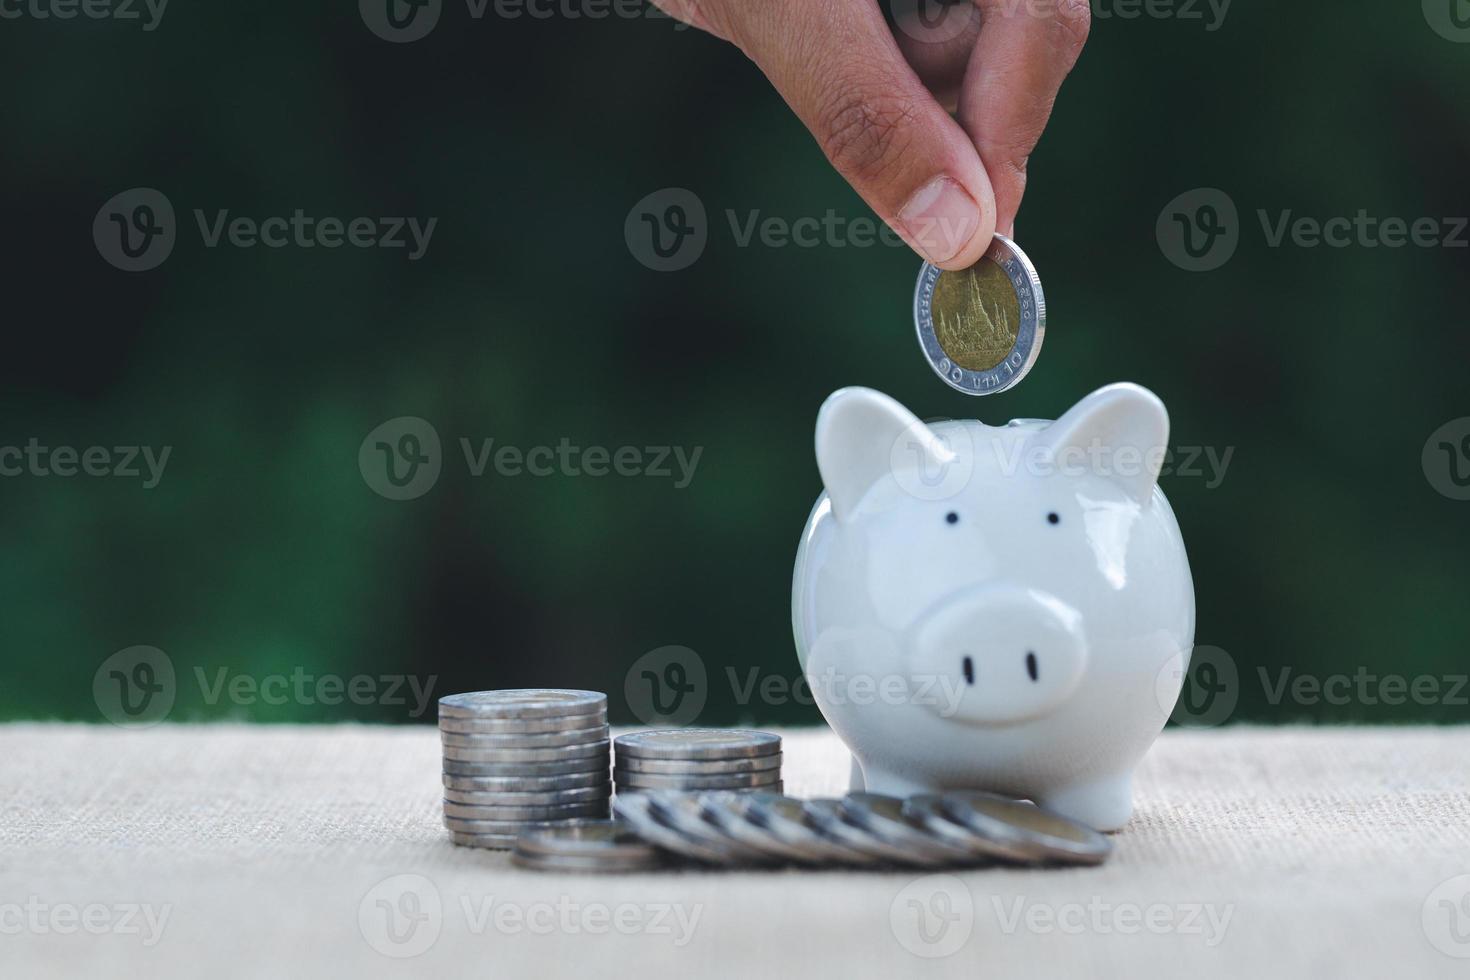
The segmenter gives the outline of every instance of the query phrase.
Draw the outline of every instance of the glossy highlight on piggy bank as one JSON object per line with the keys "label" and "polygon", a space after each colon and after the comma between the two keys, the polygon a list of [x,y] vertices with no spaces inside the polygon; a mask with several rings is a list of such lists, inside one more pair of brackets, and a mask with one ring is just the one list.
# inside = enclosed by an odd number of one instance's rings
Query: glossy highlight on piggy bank
{"label": "glossy highlight on piggy bank", "polygon": [[1193,642],[1195,595],[1180,530],[1157,482],[1168,439],[1168,415],[1158,397],[1134,384],[1115,384],[1090,394],[1055,422],[1017,420],[998,428],[967,419],[926,424],[892,398],[867,388],[843,388],[825,402],[816,421],[816,458],[825,488],[802,534],[793,582],[793,623],[798,653],[818,706],[854,756],[853,788],[899,796],[950,789],[977,789],[1030,799],[1102,830],[1119,829],[1132,815],[1132,773],[1174,709]]}

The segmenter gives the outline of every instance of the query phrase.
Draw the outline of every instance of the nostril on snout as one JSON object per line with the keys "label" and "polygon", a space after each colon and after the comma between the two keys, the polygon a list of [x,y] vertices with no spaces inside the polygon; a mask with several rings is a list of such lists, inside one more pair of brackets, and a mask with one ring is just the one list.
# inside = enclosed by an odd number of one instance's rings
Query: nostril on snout
{"label": "nostril on snout", "polygon": [[971,657],[967,655],[963,658],[962,667],[963,674],[967,684],[973,686],[974,682],[974,672],[973,661]]}
{"label": "nostril on snout", "polygon": [[1028,651],[1026,657],[1026,667],[1028,675],[1033,682],[1038,681],[1038,664],[1036,655],[1033,651]]}

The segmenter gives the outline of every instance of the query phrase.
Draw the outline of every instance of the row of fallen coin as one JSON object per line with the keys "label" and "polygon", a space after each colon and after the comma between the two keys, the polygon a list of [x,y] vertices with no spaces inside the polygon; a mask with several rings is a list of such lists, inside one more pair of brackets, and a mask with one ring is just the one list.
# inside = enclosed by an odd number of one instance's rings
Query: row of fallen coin
{"label": "row of fallen coin", "polygon": [[[508,689],[448,695],[439,701],[439,725],[443,750],[444,822],[456,845],[508,849],[527,827],[573,820],[606,818],[613,787],[609,779],[609,731],[605,693],[565,689]],[[617,739],[615,776],[618,790],[758,790],[781,793],[781,738],[769,733],[718,729],[678,729],[627,734]]]}
{"label": "row of fallen coin", "polygon": [[1112,851],[1112,843],[1099,832],[1032,804],[976,791],[898,798],[861,792],[837,799],[801,800],[763,792],[715,792],[699,793],[652,791],[618,796],[614,803],[615,820],[577,821],[525,829],[516,841],[512,859],[517,866],[540,870],[621,872],[651,870],[685,861],[716,867],[960,867],[999,863],[1015,865],[1086,865],[1102,863]]}

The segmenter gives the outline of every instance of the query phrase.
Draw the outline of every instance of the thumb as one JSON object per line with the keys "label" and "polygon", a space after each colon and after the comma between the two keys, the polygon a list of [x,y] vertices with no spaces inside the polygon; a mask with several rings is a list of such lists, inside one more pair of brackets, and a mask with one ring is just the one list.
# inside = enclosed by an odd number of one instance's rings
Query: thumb
{"label": "thumb", "polygon": [[723,11],[730,36],[761,69],[814,136],[834,166],[883,220],[926,260],[947,269],[962,269],[981,259],[995,232],[996,209],[993,190],[973,142],[934,98],[903,59],[877,5],[863,0],[807,0],[791,4],[755,4],[735,0]]}

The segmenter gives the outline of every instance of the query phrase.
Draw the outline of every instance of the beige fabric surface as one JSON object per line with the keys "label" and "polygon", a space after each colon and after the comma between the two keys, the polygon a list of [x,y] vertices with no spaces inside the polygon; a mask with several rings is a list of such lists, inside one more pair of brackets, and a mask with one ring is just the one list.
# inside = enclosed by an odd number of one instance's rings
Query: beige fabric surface
{"label": "beige fabric surface", "polygon": [[[1470,729],[1233,729],[1166,732],[1138,773],[1138,809],[1105,867],[1083,870],[971,870],[934,880],[916,872],[677,872],[611,877],[547,875],[516,870],[503,854],[452,848],[439,824],[439,744],[432,728],[165,726],[141,732],[72,725],[0,726],[0,977],[538,977],[549,976],[886,977],[1470,977],[1470,877],[1470,815]],[[786,787],[794,795],[834,795],[845,789],[847,753],[829,732],[786,731]]]}

